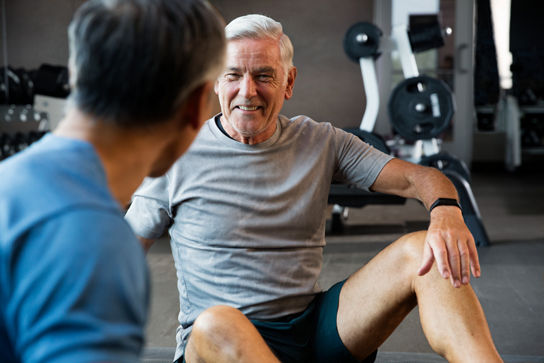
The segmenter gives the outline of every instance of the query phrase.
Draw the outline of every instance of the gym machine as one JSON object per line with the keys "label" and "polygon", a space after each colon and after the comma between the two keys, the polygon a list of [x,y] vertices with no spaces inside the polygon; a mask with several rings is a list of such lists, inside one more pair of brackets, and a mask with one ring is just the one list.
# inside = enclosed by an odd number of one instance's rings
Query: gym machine
{"label": "gym machine", "polygon": [[[439,169],[451,180],[458,192],[465,222],[473,235],[477,245],[489,245],[489,239],[481,219],[478,207],[470,186],[470,171],[463,161],[450,154],[440,150],[440,136],[448,127],[455,110],[455,105],[451,90],[443,81],[424,75],[419,75],[414,53],[436,48],[444,45],[444,37],[452,32],[450,28],[442,29],[438,15],[411,15],[409,27],[397,26],[392,29],[392,34],[388,47],[399,51],[404,80],[397,85],[390,96],[388,104],[389,117],[395,132],[401,139],[413,143],[410,154],[405,160]],[[374,62],[386,47],[380,47],[381,30],[376,26],[367,22],[359,22],[349,28],[344,39],[344,49],[349,58],[360,65],[365,91],[367,105],[359,128],[344,129],[384,152],[391,153],[391,148],[399,148],[399,138],[387,142],[373,131],[379,107],[379,93]],[[333,233],[343,231],[343,221],[348,216],[348,207],[362,207],[369,204],[404,204],[406,199],[400,197],[364,191],[352,186],[332,183],[328,202],[333,205],[330,229]]]}

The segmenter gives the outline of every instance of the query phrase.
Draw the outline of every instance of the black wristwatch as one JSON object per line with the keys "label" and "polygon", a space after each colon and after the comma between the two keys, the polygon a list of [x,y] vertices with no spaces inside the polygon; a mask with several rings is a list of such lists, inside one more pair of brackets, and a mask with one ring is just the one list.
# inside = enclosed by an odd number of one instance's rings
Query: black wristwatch
{"label": "black wristwatch", "polygon": [[462,210],[462,209],[459,203],[456,199],[450,198],[439,198],[434,202],[432,203],[429,209],[429,214],[435,207],[440,206],[455,206]]}

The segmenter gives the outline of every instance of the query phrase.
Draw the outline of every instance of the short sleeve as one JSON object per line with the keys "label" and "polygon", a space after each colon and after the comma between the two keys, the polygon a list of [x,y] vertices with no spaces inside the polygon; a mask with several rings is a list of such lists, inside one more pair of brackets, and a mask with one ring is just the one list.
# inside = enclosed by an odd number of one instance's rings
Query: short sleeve
{"label": "short sleeve", "polygon": [[148,271],[143,250],[120,212],[88,209],[70,211],[54,217],[34,228],[15,242],[9,260],[9,298],[6,308],[6,325],[17,356],[24,362],[136,362],[142,349],[149,302],[149,282]]}
{"label": "short sleeve", "polygon": [[125,216],[125,218],[137,235],[145,238],[154,239],[161,237],[172,223],[172,214],[170,208],[168,189],[168,175],[157,178],[146,178],[133,196],[131,204]]}
{"label": "short sleeve", "polygon": [[394,157],[378,150],[360,139],[354,135],[337,128],[335,137],[337,165],[333,180],[344,183],[352,184],[362,189],[368,190],[374,182],[383,168]]}

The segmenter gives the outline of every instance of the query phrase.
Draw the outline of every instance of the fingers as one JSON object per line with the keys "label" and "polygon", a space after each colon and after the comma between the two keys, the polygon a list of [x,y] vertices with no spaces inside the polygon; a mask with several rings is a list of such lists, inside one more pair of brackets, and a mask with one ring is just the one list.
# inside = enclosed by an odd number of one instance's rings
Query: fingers
{"label": "fingers", "polygon": [[427,244],[431,245],[433,254],[436,261],[438,270],[442,277],[446,279],[451,277],[452,273],[448,259],[448,252],[443,241],[437,241],[437,239],[431,237]]}
{"label": "fingers", "polygon": [[475,239],[472,239],[472,243],[469,243],[468,248],[469,246],[470,258],[470,265],[472,273],[474,277],[478,278],[481,276],[481,272],[478,254],[474,240]]}
{"label": "fingers", "polygon": [[418,275],[422,275],[428,272],[431,267],[434,259],[436,260],[438,270],[442,277],[447,279],[449,278],[452,285],[457,288],[470,283],[470,276],[471,272],[476,277],[480,277],[480,267],[476,247],[473,239],[469,238],[465,239],[457,239],[457,235],[436,233],[429,235],[423,253],[423,257],[421,266],[418,271]]}
{"label": "fingers", "polygon": [[421,276],[429,272],[433,264],[434,260],[433,252],[432,249],[428,243],[425,243],[424,248],[423,254],[422,263],[418,271],[418,275]]}
{"label": "fingers", "polygon": [[451,275],[451,281],[453,286],[457,288],[461,286],[461,260],[457,241],[453,242],[452,240],[445,242],[448,250],[448,260],[450,265]]}
{"label": "fingers", "polygon": [[460,261],[461,278],[461,282],[464,286],[470,282],[470,254],[469,249],[465,241],[458,241],[458,246]]}
{"label": "fingers", "polygon": [[460,267],[461,273],[461,278],[462,284],[467,285],[470,281],[470,276],[471,270],[474,277],[480,277],[480,268],[478,255],[474,239],[470,234],[468,240],[459,240],[457,244],[457,248],[459,252]]}

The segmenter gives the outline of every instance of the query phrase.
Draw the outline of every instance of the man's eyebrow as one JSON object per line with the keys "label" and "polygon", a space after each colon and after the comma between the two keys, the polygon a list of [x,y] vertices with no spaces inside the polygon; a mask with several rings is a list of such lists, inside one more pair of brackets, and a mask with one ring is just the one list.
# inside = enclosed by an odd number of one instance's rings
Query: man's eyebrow
{"label": "man's eyebrow", "polygon": [[228,72],[241,72],[241,69],[237,67],[227,67],[225,71]]}
{"label": "man's eyebrow", "polygon": [[[264,66],[264,67],[257,68],[253,70],[252,69],[252,73],[266,73],[275,74],[275,69],[272,67],[268,66]],[[233,72],[237,73],[241,73],[242,71],[242,69],[238,67],[232,66],[233,67],[228,67],[225,69],[225,73]]]}
{"label": "man's eyebrow", "polygon": [[272,67],[262,67],[254,70],[253,73],[275,73],[275,69]]}

